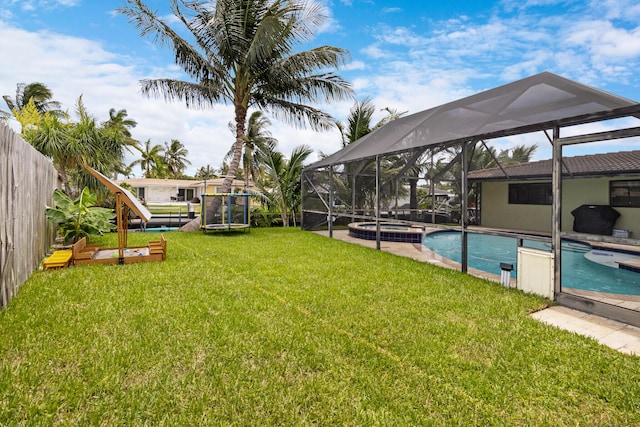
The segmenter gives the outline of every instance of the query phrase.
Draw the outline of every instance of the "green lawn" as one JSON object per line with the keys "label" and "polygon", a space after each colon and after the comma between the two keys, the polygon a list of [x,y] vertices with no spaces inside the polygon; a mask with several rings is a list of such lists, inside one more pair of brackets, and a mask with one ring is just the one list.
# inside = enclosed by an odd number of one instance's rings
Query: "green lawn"
{"label": "green lawn", "polygon": [[[545,306],[546,301],[456,272],[293,229],[258,229],[234,235],[168,232],[168,261],[120,266],[96,266],[36,272],[0,316],[0,425],[399,425],[547,425],[624,426],[640,424],[640,358],[616,352],[587,338],[559,330],[529,318],[527,314]],[[158,237],[151,233],[130,233],[131,245]],[[106,236],[100,243],[114,245],[115,236]]]}

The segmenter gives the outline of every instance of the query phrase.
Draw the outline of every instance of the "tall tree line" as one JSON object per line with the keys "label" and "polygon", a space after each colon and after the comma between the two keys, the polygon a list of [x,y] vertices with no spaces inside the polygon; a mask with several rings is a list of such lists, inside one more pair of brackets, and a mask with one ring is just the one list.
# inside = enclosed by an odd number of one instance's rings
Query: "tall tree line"
{"label": "tall tree line", "polygon": [[100,123],[87,111],[81,95],[76,101],[74,116],[62,110],[59,102],[52,100],[53,94],[45,84],[37,82],[28,84],[18,83],[15,99],[5,94],[3,98],[11,113],[5,112],[4,118],[8,118],[10,114],[21,124],[21,136],[43,154],[51,159],[57,170],[65,192],[73,197],[87,184],[91,185],[92,180],[84,172],[84,166],[89,165],[107,175],[121,173],[126,167],[124,161],[125,151],[136,146],[137,142],[131,137],[130,129],[136,126],[137,122],[128,118],[125,110],[111,110],[107,121]]}
{"label": "tall tree line", "polygon": [[[133,166],[140,165],[146,177],[171,178],[182,178],[187,165],[191,164],[187,157],[189,152],[179,140],[173,139],[162,146],[151,146],[148,140],[143,147],[132,136],[131,131],[138,123],[129,117],[126,110],[111,108],[108,113],[109,118],[100,124],[88,111],[81,96],[77,99],[74,116],[62,110],[61,103],[52,99],[54,93],[43,83],[35,82],[30,84],[18,83],[15,97],[4,94],[3,98],[9,111],[0,111],[0,119],[7,120],[13,117],[20,123],[22,137],[47,157],[51,158],[58,172],[65,191],[69,196],[73,196],[84,186],[95,187],[97,183],[83,172],[83,166],[88,165],[109,176],[131,176]],[[124,162],[126,151],[133,153],[140,153],[141,158],[128,165]]]}

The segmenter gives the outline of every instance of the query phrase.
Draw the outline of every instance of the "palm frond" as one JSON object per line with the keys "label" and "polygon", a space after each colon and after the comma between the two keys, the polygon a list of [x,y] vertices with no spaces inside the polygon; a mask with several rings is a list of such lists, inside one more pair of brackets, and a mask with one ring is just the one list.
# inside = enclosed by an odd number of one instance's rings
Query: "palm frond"
{"label": "palm frond", "polygon": [[[197,81],[210,80],[225,68],[216,68],[208,54],[198,51],[195,47],[182,37],[170,26],[145,4],[140,0],[128,0],[129,5],[118,9],[119,12],[129,17],[129,21],[139,30],[142,37],[151,37],[153,43],[162,46],[170,46],[174,53],[174,59],[177,65],[186,73]],[[172,12],[182,21],[190,32],[195,36],[197,40],[202,40],[198,35],[198,27],[192,25],[190,21],[185,18],[176,0],[171,0]],[[205,48],[207,44],[199,44],[200,48]]]}
{"label": "palm frond", "polygon": [[144,95],[155,97],[162,97],[167,101],[184,101],[188,108],[202,108],[211,107],[217,103],[226,103],[230,99],[218,90],[210,90],[210,86],[192,82],[170,79],[160,79],[148,80],[146,79],[141,81],[141,90]]}
{"label": "palm frond", "polygon": [[312,129],[318,131],[324,131],[332,129],[335,125],[335,119],[329,114],[319,109],[303,103],[293,102],[286,100],[274,98],[256,99],[257,105],[262,109],[269,112],[275,118],[293,126],[300,128],[306,128],[307,124]]}

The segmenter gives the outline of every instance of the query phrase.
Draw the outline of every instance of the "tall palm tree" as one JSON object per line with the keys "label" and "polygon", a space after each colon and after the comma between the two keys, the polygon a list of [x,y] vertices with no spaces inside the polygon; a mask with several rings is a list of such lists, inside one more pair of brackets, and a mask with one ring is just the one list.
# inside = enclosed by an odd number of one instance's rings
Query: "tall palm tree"
{"label": "tall palm tree", "polygon": [[266,151],[260,153],[261,162],[265,167],[265,180],[259,184],[260,190],[262,194],[267,196],[270,204],[278,209],[285,227],[289,226],[290,218],[293,217],[295,222],[295,215],[299,210],[301,199],[301,176],[305,161],[313,152],[309,146],[302,145],[295,148],[292,153],[290,159],[286,159],[284,155],[274,149]]}
{"label": "tall palm tree", "polygon": [[[274,150],[277,145],[277,141],[266,128],[272,124],[269,119],[265,117],[262,111],[256,111],[251,114],[248,120],[242,159],[242,166],[245,183],[245,188],[249,186],[249,181],[257,182],[260,178],[261,174],[260,153]],[[232,146],[225,159],[233,158],[234,146]]]}
{"label": "tall palm tree", "polygon": [[132,137],[131,130],[137,126],[137,121],[128,117],[126,109],[117,110],[114,108],[109,109],[109,119],[102,123],[103,128],[108,132],[113,134],[113,138],[121,142],[122,146],[137,148],[139,142]]}
{"label": "tall palm tree", "polygon": [[533,144],[529,146],[524,145],[517,145],[510,149],[502,150],[498,156],[498,160],[503,166],[524,163],[528,163],[539,146],[537,144]]}
{"label": "tall palm tree", "polygon": [[[83,165],[89,165],[103,173],[110,174],[116,168],[122,165],[123,153],[123,148],[119,141],[109,138],[104,128],[97,123],[95,117],[91,116],[85,106],[81,95],[78,99],[76,106],[76,113],[78,120],[70,126],[70,138],[65,149],[79,154],[66,158],[67,168],[76,186],[73,196],[86,186],[90,188],[104,190],[94,177],[90,175],[83,169]],[[100,191],[103,195],[108,193],[104,191]]]}
{"label": "tall palm tree", "polygon": [[344,147],[360,138],[394,120],[403,116],[407,111],[402,112],[386,107],[381,110],[387,113],[383,118],[374,125],[372,125],[372,119],[375,112],[375,106],[370,98],[366,98],[357,101],[351,109],[348,117],[346,126],[340,122],[336,122],[336,125],[340,131],[342,136],[342,146]]}
{"label": "tall palm tree", "polygon": [[336,124],[342,135],[342,146],[344,147],[349,144],[368,134],[372,131],[371,123],[372,117],[375,111],[375,107],[371,99],[367,98],[356,102],[350,111],[350,113],[347,119],[347,128],[342,123],[338,122]]}
{"label": "tall palm tree", "polygon": [[[70,138],[70,125],[64,122],[58,117],[50,115],[44,115],[38,127],[31,127],[23,131],[23,138],[36,148],[40,153],[52,159],[54,165],[63,184],[65,193],[70,196],[72,191],[67,171],[67,163],[65,160],[65,155]],[[74,153],[74,156],[83,157],[85,153]]]}
{"label": "tall palm tree", "polygon": [[131,152],[131,148],[138,149],[139,145],[138,141],[133,138],[130,130],[138,125],[134,119],[129,118],[126,109],[117,110],[112,107],[109,111],[109,119],[102,123],[102,128],[105,138],[105,148],[111,151],[113,163],[113,173],[116,178],[118,174],[131,175],[131,167],[124,164],[124,150]]}
{"label": "tall palm tree", "polygon": [[28,103],[32,99],[37,110],[42,114],[49,112],[54,115],[61,117],[65,114],[60,110],[61,106],[59,102],[52,100],[53,95],[51,90],[45,84],[38,82],[28,84],[22,83],[17,83],[15,99],[8,95],[4,95],[3,98],[11,113],[22,110]]}
{"label": "tall palm tree", "polygon": [[171,176],[176,179],[181,177],[187,165],[192,163],[187,159],[188,151],[180,141],[176,139],[172,139],[170,143],[165,142],[164,157],[165,163]]}
{"label": "tall palm tree", "polygon": [[208,165],[201,167],[196,171],[195,178],[206,180],[208,179],[215,178],[217,176],[214,168],[209,165]]}
{"label": "tall palm tree", "polygon": [[204,193],[207,193],[207,180],[214,178],[218,177],[217,176],[215,169],[208,164],[206,166],[200,167],[197,171],[195,175],[195,178],[200,179],[204,181]]}
{"label": "tall palm tree", "polygon": [[121,133],[124,137],[128,138],[132,138],[130,129],[137,127],[137,122],[133,119],[129,118],[126,109],[117,110],[114,108],[109,109],[109,119],[102,124],[106,127],[110,129],[114,129]]}
{"label": "tall palm tree", "polygon": [[151,142],[149,138],[144,144],[144,148],[138,148],[141,155],[141,158],[131,163],[130,166],[140,165],[141,168],[146,178],[150,178],[155,176],[158,169],[161,169],[163,161],[163,147],[159,145],[151,146]]}
{"label": "tall palm tree", "polygon": [[[192,80],[184,81],[169,79],[143,80],[142,91],[145,95],[162,95],[168,100],[183,100],[188,107],[205,107],[220,103],[233,105],[236,130],[233,155],[227,175],[222,184],[222,192],[230,191],[236,172],[239,168],[244,144],[247,115],[250,107],[268,111],[276,117],[298,125],[310,124],[314,130],[328,130],[333,122],[330,115],[311,105],[351,97],[351,85],[334,73],[328,70],[345,63],[349,52],[329,45],[305,51],[294,51],[294,47],[310,40],[326,19],[322,4],[313,1],[293,0],[220,0],[212,3],[171,0],[172,12],[196,41],[191,44],[140,0],[128,0],[128,6],[120,9],[140,31],[143,36],[151,35],[158,44],[172,46],[177,63]],[[219,198],[209,207],[208,217],[213,218],[220,205]]]}
{"label": "tall palm tree", "polygon": [[[362,163],[345,165],[344,178],[336,176],[335,181],[338,197],[344,201],[352,201],[353,205],[365,209],[369,208],[373,209],[375,205],[376,184],[375,175],[375,161],[365,161]],[[366,98],[355,102],[348,117],[346,126],[340,122],[335,122],[341,133],[342,139],[341,144],[345,147],[361,138],[387,123],[400,117],[406,113],[388,108],[381,109],[387,113],[377,124],[372,124],[372,119],[375,112],[375,106],[370,98]],[[394,171],[398,171],[397,156],[392,156],[383,160],[381,165],[383,172],[383,176],[388,177],[393,176]],[[397,185],[397,183],[385,179],[382,184],[388,189]],[[354,194],[352,179],[357,179],[358,192]],[[389,190],[386,194],[398,194],[400,190]]]}

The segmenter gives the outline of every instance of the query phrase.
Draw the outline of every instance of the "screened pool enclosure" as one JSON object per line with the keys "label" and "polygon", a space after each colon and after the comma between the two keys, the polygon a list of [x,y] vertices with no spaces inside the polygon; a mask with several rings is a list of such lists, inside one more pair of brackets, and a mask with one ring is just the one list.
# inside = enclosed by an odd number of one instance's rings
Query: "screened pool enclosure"
{"label": "screened pool enclosure", "polygon": [[[345,228],[349,223],[371,222],[375,223],[377,248],[380,248],[381,225],[386,223],[453,228],[461,233],[461,270],[467,272],[467,237],[470,225],[483,225],[482,186],[469,180],[470,171],[491,165],[499,169],[505,181],[510,181],[508,170],[488,147],[506,137],[527,134],[535,135],[538,145],[548,144],[552,149],[548,220],[548,229],[539,234],[551,244],[552,296],[562,304],[636,324],[640,323],[638,311],[563,291],[561,280],[561,240],[569,238],[639,247],[640,241],[633,238],[575,233],[569,224],[562,224],[563,211],[574,207],[563,207],[563,183],[573,178],[563,159],[563,148],[579,144],[603,142],[640,136],[640,103],[546,72],[395,120],[304,169],[302,181],[302,227],[307,230],[326,229],[331,237],[336,227]],[[624,172],[625,177],[640,176],[640,168]],[[605,128],[610,130],[593,133],[594,128]],[[488,232],[479,227],[478,232]]]}

